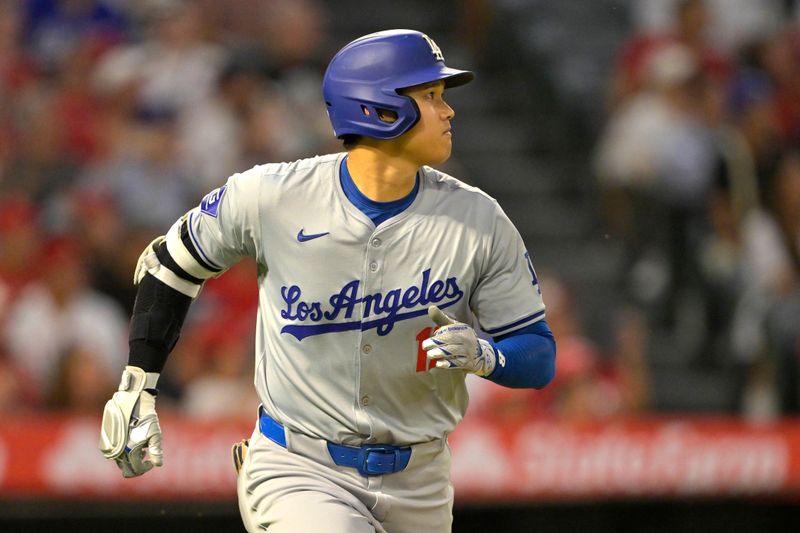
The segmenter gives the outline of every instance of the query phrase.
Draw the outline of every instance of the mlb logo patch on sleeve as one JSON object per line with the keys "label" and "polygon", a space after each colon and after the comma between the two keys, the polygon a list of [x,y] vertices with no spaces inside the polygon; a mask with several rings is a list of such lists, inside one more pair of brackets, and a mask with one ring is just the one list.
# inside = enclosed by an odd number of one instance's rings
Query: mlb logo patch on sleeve
{"label": "mlb logo patch on sleeve", "polygon": [[213,217],[217,219],[219,204],[226,190],[227,185],[224,185],[207,194],[202,200],[200,206],[201,212]]}

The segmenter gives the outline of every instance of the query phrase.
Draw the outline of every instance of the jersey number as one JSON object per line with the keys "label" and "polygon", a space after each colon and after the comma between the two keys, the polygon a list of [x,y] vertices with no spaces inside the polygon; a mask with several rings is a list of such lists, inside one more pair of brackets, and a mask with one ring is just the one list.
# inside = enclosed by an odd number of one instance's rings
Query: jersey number
{"label": "jersey number", "polygon": [[416,335],[417,345],[417,355],[416,372],[423,372],[427,371],[435,366],[435,362],[427,360],[427,353],[422,346],[423,341],[429,338],[437,328],[431,326],[423,329]]}
{"label": "jersey number", "polygon": [[538,292],[541,296],[541,289],[538,285],[538,280],[529,252],[526,251],[524,255],[528,268],[532,278],[532,284],[537,287]]}

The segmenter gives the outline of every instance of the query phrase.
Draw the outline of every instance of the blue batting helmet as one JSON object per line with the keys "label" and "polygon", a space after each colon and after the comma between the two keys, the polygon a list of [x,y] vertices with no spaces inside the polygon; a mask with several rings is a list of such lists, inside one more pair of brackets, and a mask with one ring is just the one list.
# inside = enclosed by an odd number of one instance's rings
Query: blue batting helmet
{"label": "blue batting helmet", "polygon": [[[337,137],[351,134],[381,139],[395,138],[407,131],[419,120],[419,111],[413,99],[397,92],[401,89],[443,79],[447,88],[463,85],[474,79],[474,72],[453,69],[445,66],[442,52],[433,40],[421,32],[410,30],[388,30],[367,35],[353,41],[340,50],[331,61],[325,73],[323,83],[323,93],[330,121]],[[396,113],[397,119],[390,123],[379,118],[378,109]]]}

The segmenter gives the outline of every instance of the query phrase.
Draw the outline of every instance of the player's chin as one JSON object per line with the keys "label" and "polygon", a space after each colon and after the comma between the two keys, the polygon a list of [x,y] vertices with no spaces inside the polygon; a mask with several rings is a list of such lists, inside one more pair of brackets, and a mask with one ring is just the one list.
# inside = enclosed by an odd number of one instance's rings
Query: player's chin
{"label": "player's chin", "polygon": [[430,165],[435,165],[440,164],[446,162],[450,158],[452,151],[452,143],[448,142],[441,146],[434,152],[430,153]]}

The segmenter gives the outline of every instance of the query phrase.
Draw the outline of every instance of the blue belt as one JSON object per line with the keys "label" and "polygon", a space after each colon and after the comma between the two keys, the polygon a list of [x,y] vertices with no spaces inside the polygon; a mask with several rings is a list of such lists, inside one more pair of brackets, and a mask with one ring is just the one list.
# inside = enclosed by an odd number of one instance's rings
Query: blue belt
{"label": "blue belt", "polygon": [[[327,448],[334,463],[340,466],[355,468],[362,476],[372,476],[389,474],[399,472],[405,469],[409,462],[412,451],[410,447],[401,447],[390,445],[379,444],[356,447],[327,442]],[[259,419],[259,429],[263,435],[280,446],[286,448],[286,439],[284,427],[279,423],[270,417],[261,408]]]}

